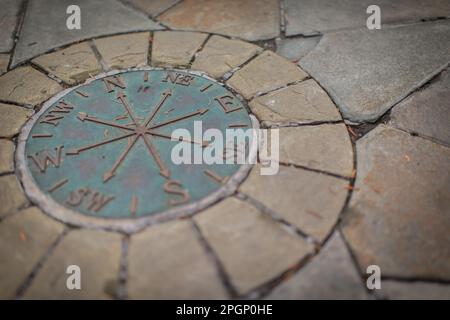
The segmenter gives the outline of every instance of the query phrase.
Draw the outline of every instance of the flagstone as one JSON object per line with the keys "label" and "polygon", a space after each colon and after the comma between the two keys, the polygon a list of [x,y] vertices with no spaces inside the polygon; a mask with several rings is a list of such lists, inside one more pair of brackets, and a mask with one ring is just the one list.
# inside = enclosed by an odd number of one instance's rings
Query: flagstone
{"label": "flagstone", "polygon": [[269,39],[279,36],[280,22],[279,5],[278,0],[217,0],[213,1],[203,0],[185,0],[162,14],[158,17],[160,21],[169,27],[175,30],[187,30],[208,32],[241,38],[250,41]]}
{"label": "flagstone", "polygon": [[272,279],[295,264],[312,251],[312,246],[297,234],[289,232],[267,216],[263,215],[254,207],[247,203],[235,198],[229,198],[195,216],[195,220],[198,224],[202,233],[224,266],[238,292],[242,294]]}
{"label": "flagstone", "polygon": [[358,169],[355,186],[344,221],[344,234],[362,270],[366,270],[368,265],[378,265],[384,277],[392,277],[446,280],[450,280],[450,239],[447,234],[450,227],[450,163],[450,149],[425,139],[413,136],[401,131],[381,125],[356,142]]}
{"label": "flagstone", "polygon": [[450,61],[450,21],[444,20],[433,22],[387,27],[374,31],[363,29],[325,34],[316,48],[300,61],[300,66],[306,71],[327,90],[343,114],[343,117],[354,122],[375,121],[394,105],[428,81],[447,66]]}

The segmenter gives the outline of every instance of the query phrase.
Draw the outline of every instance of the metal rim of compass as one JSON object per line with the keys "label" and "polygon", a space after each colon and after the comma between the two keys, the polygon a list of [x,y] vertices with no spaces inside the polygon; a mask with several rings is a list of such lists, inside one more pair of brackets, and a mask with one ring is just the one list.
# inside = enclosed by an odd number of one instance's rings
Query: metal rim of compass
{"label": "metal rim of compass", "polygon": [[[248,111],[247,102],[240,94],[225,84],[215,79],[204,72],[186,69],[151,67],[136,67],[105,72],[88,79],[82,83],[64,90],[60,92],[45,102],[40,110],[31,117],[22,128],[17,141],[17,149],[15,153],[16,171],[24,189],[25,194],[47,214],[60,221],[67,224],[81,227],[122,232],[129,234],[138,232],[150,225],[180,218],[188,217],[216,203],[233,194],[248,175],[253,166],[257,155],[257,135],[256,130],[253,131],[252,141],[245,164],[241,164],[239,168],[229,179],[225,184],[200,200],[184,205],[155,213],[151,215],[138,218],[104,218],[85,215],[62,205],[41,190],[34,180],[28,169],[25,154],[25,146],[30,133],[36,122],[43,113],[55,103],[70,92],[99,79],[127,72],[167,70],[186,73],[203,77],[224,87],[235,95]],[[249,113],[252,129],[259,129],[259,122],[253,115]]]}

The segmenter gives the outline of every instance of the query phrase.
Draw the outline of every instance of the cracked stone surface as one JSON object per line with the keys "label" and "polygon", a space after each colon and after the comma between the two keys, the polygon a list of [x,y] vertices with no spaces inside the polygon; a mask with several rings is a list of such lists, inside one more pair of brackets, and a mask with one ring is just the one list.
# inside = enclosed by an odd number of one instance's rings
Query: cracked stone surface
{"label": "cracked stone surface", "polygon": [[294,62],[296,62],[300,59],[307,55],[311,50],[313,50],[320,40],[320,37],[307,37],[305,38],[294,38],[276,39],[277,53],[278,54]]}
{"label": "cracked stone surface", "polygon": [[301,69],[297,67],[292,63],[270,51],[265,51],[242,68],[235,73],[233,75],[226,83],[240,92],[246,99],[249,99],[255,95],[267,92],[284,86],[290,83],[303,80],[307,77],[307,74]]}
{"label": "cracked stone surface", "polygon": [[108,67],[112,69],[123,69],[138,66],[142,66],[147,64],[147,57],[149,49],[149,38],[150,36],[148,32],[134,34],[122,35],[98,39],[94,40],[95,45],[102,57]]}
{"label": "cracked stone surface", "polygon": [[413,137],[406,133],[381,125],[357,142],[358,171],[355,187],[345,219],[344,228],[345,237],[351,246],[362,269],[366,269],[368,265],[375,264],[380,266],[383,276],[428,279],[450,279],[450,239],[448,235],[450,224],[450,161],[450,149],[419,137]]}
{"label": "cracked stone surface", "polygon": [[299,236],[284,229],[278,224],[249,204],[235,198],[229,198],[195,216],[195,220],[198,224],[201,231],[223,264],[226,271],[230,276],[232,282],[237,289],[239,293],[243,293],[275,277],[279,274],[300,261],[306,255],[312,251],[312,246]]}
{"label": "cracked stone surface", "polygon": [[320,125],[280,128],[279,137],[280,154],[279,157],[281,163],[297,165],[302,166],[335,174],[346,177],[351,177],[353,170],[353,154],[351,144],[345,124],[324,124]]}
{"label": "cracked stone surface", "polygon": [[382,281],[381,290],[376,290],[375,293],[381,298],[385,299],[408,300],[450,300],[450,286],[447,284],[443,284],[420,282],[402,282],[385,280]]}
{"label": "cracked stone surface", "polygon": [[[60,299],[109,299],[114,297],[117,278],[119,270],[119,266],[121,246],[121,235],[113,233],[85,229],[71,231],[64,237],[44,263],[24,295],[24,299],[54,299],[57,297]],[[66,270],[68,266],[74,264],[79,266],[82,272],[81,283],[82,290],[67,290],[66,284],[67,278]]]}
{"label": "cracked stone surface", "polygon": [[249,104],[252,111],[261,122],[266,125],[281,124],[280,125],[302,123],[310,123],[322,121],[337,121],[342,119],[337,108],[333,103],[326,93],[314,80],[310,79],[297,84],[286,87],[255,98]]}
{"label": "cracked stone surface", "polygon": [[2,74],[6,72],[7,70],[10,57],[10,55],[8,54],[0,54],[0,74]]}
{"label": "cracked stone surface", "polygon": [[14,43],[14,32],[18,23],[19,16],[19,12],[22,5],[22,1],[14,0],[2,0],[1,6],[0,17],[0,30],[3,30],[0,34],[0,52],[6,52],[10,51],[13,47]]}
{"label": "cracked stone surface", "polygon": [[445,67],[450,61],[450,21],[438,21],[432,22],[392,27],[385,27],[375,32],[365,29],[325,34],[315,49],[300,61],[301,67],[320,83],[328,91],[343,113],[344,118],[357,122],[375,120],[395,104],[426,82]]}
{"label": "cracked stone surface", "polygon": [[56,81],[52,80],[42,73],[29,66],[17,68],[5,74],[0,77],[0,99],[21,104],[35,105],[40,103],[49,98],[61,90],[63,89]]}
{"label": "cracked stone surface", "polygon": [[51,245],[63,231],[64,226],[46,216],[36,207],[31,207],[20,212],[8,218],[0,223],[0,272],[5,275],[0,283],[0,299],[10,299],[15,298],[16,292],[30,274],[33,269],[45,254]]}
{"label": "cracked stone surface", "polygon": [[28,201],[24,194],[18,181],[16,176],[11,174],[11,175],[0,176],[0,190],[3,190],[0,193],[0,203],[2,204],[0,207],[0,219],[15,211],[26,206],[28,203]]}
{"label": "cracked stone surface", "polygon": [[58,78],[71,85],[82,82],[87,79],[91,75],[95,75],[102,71],[100,64],[98,63],[94,53],[87,42],[73,45],[69,47],[34,59],[33,62],[41,67],[48,72],[58,77]]}
{"label": "cracked stone surface", "polygon": [[46,52],[50,49],[62,46],[85,39],[101,36],[127,32],[151,30],[160,30],[162,27],[146,17],[144,14],[130,8],[116,0],[93,1],[85,0],[78,0],[77,5],[82,9],[81,30],[69,30],[66,26],[66,8],[74,2],[70,0],[42,0],[40,1],[30,1],[25,16],[19,39],[16,46],[12,64],[14,66],[36,56]]}
{"label": "cracked stone surface", "polygon": [[32,114],[32,110],[17,106],[13,105],[0,103],[0,110],[1,114],[0,121],[0,138],[11,138],[19,133],[22,126],[28,119]]}
{"label": "cracked stone surface", "polygon": [[192,65],[192,69],[203,71],[216,78],[220,78],[226,73],[241,65],[257,53],[262,49],[252,44],[237,40],[232,40],[219,36],[213,35],[207,42],[202,50],[197,55]]}
{"label": "cracked stone surface", "polygon": [[14,169],[14,143],[8,140],[2,139],[0,139],[0,174],[5,173],[12,172]]}
{"label": "cracked stone surface", "polygon": [[203,0],[186,0],[159,16],[159,20],[172,29],[178,29],[209,32],[241,38],[250,41],[269,39],[276,37],[279,33],[280,23],[279,4],[277,0],[249,0],[245,1],[237,0],[217,0],[213,1]]}
{"label": "cracked stone surface", "polygon": [[379,6],[381,10],[381,24],[391,23],[395,23],[425,19],[450,16],[450,3],[445,0],[398,0],[394,2],[387,0],[379,0],[375,2],[371,0],[351,0],[330,2],[326,0],[283,0],[285,10],[286,24],[286,32],[287,36],[299,34],[310,35],[348,28],[358,28],[366,26],[366,21],[369,16],[365,11],[370,5],[375,4]]}
{"label": "cracked stone surface", "polygon": [[128,2],[135,6],[137,8],[143,11],[147,14],[153,17],[159,14],[168,9],[179,2],[181,1],[179,0],[150,0],[152,1],[144,0],[126,0],[126,2]]}
{"label": "cracked stone surface", "polygon": [[321,241],[325,238],[338,219],[339,214],[345,202],[348,192],[345,187],[349,184],[347,181],[326,175],[292,167],[280,166],[278,174],[272,175],[260,175],[260,166],[256,166],[252,171],[248,179],[240,186],[239,191],[258,201],[284,219],[308,235],[313,236],[316,240]]}
{"label": "cracked stone surface", "polygon": [[143,232],[133,236],[130,243],[129,252],[129,284],[128,293],[130,298],[139,299],[227,299],[227,294],[219,278],[214,265],[197,238],[193,226],[190,222],[178,220],[161,225],[151,227]]}
{"label": "cracked stone surface", "polygon": [[391,124],[396,127],[410,132],[414,132],[450,146],[450,88],[450,74],[447,69],[431,84],[422,90],[414,93],[392,109],[391,114]]}
{"label": "cracked stone surface", "polygon": [[195,53],[201,46],[207,38],[207,34],[190,32],[167,31],[169,32],[155,32],[153,39],[151,58],[152,64],[154,66],[184,66],[188,65]]}
{"label": "cracked stone surface", "polygon": [[299,300],[318,299],[356,299],[360,300],[369,298],[362,280],[342,239],[339,232],[335,232],[318,255],[318,256],[291,278],[284,282],[270,293],[267,299]]}

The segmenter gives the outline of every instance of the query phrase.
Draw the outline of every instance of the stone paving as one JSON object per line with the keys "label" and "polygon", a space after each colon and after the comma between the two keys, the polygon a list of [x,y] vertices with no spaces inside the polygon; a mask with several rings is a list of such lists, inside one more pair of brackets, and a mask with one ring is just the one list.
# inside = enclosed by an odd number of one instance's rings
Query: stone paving
{"label": "stone paving", "polygon": [[[1,0],[0,27],[0,270],[0,298],[5,299],[127,299],[218,299],[241,298],[290,299],[450,299],[450,243],[448,235],[450,224],[450,76],[450,3],[446,0],[381,2],[382,26],[381,30],[366,30],[365,24],[369,2],[355,0],[340,2],[299,0],[197,1],[192,0],[22,1]],[[188,218],[153,224],[136,233],[122,233],[81,227],[56,220],[38,207],[23,192],[15,158],[18,136],[23,125],[51,97],[102,72],[144,66],[185,69],[201,71],[232,88],[243,97],[262,128],[280,128],[280,171],[272,176],[259,175],[261,163],[256,164],[235,193]],[[68,5],[77,3],[82,9],[82,29],[74,32],[66,29],[64,23],[58,27]],[[66,290],[66,270],[68,264],[78,264],[83,271],[82,290]],[[381,268],[382,290],[367,290],[368,265],[377,265]]]}

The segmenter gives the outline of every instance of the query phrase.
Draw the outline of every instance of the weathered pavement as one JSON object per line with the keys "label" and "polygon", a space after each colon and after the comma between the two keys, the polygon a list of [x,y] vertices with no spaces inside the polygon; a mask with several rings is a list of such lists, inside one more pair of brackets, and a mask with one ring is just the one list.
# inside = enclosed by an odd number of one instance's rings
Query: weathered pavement
{"label": "weathered pavement", "polygon": [[[354,299],[450,298],[450,125],[450,1],[381,1],[382,27],[379,31],[365,28],[369,1],[351,0],[344,5],[323,0],[247,1],[142,0],[74,1],[23,1],[1,0],[0,27],[0,201],[0,271],[4,276],[0,281],[0,298],[216,298],[247,297],[285,299],[347,298]],[[14,152],[20,128],[40,105],[59,91],[104,71],[145,65],[182,67],[205,72],[235,88],[249,103],[251,111],[265,127],[280,126],[280,172],[274,176],[260,176],[256,167],[236,194],[186,220],[177,220],[153,226],[133,235],[74,228],[49,217],[27,199],[15,174]],[[64,289],[65,266],[75,260],[87,273],[87,289],[77,294]],[[82,8],[82,30],[74,32],[65,29],[65,8],[75,2]],[[382,290],[369,291],[365,286],[366,268],[374,264],[381,267]]]}

